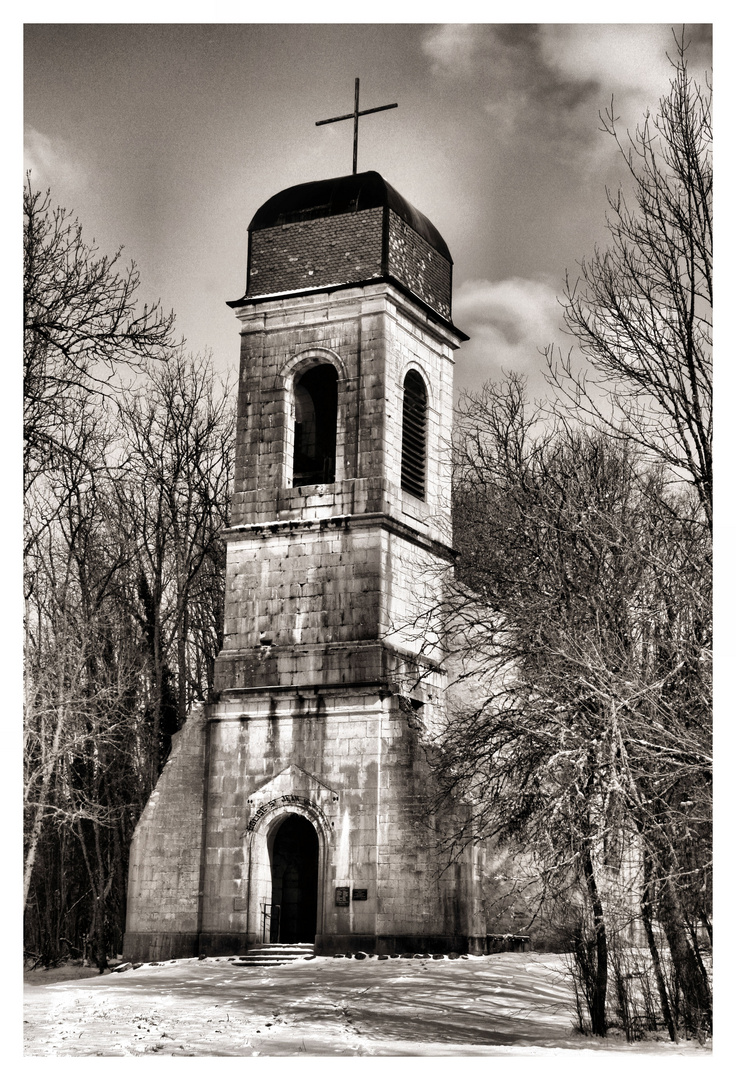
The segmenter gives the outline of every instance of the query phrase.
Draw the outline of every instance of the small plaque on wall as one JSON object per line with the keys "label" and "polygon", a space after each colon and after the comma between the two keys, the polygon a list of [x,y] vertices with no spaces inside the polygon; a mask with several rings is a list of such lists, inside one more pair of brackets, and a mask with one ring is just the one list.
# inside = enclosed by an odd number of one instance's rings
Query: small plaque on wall
{"label": "small plaque on wall", "polygon": [[349,906],[350,902],[350,891],[349,887],[335,887],[335,906]]}
{"label": "small plaque on wall", "polygon": [[363,901],[367,900],[367,889],[360,889],[354,888],[352,891],[352,899],[356,901]]}

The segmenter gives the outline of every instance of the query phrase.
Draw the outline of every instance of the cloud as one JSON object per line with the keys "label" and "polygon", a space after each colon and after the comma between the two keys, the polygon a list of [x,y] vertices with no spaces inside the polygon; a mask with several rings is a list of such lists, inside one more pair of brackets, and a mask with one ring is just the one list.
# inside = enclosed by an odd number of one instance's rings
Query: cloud
{"label": "cloud", "polygon": [[30,170],[32,183],[36,187],[42,187],[63,185],[75,190],[84,189],[87,185],[87,177],[85,169],[65,142],[59,139],[53,139],[31,127],[25,131],[24,148],[24,171]]}
{"label": "cloud", "polygon": [[[660,99],[668,94],[673,71],[669,57],[677,57],[672,25],[668,23],[656,24],[584,24],[540,26],[540,54],[546,66],[564,80],[587,79],[593,88],[588,107],[602,113],[610,108],[612,97],[618,132],[633,131],[642,123],[647,110],[656,114]],[[689,44],[687,56],[690,71],[697,81],[703,83],[706,71],[712,63],[711,36],[707,25],[686,26],[685,39]],[[612,148],[609,141],[599,138],[592,144],[588,167],[595,169]]]}
{"label": "cloud", "polygon": [[660,98],[667,92],[672,69],[667,57],[667,51],[672,52],[673,40],[670,28],[665,25],[585,25],[547,26],[541,28],[540,49],[546,65],[564,79],[588,79],[596,86],[593,95],[598,110],[602,111],[609,107],[613,96],[616,115],[620,118],[620,130],[632,129],[641,121],[647,108],[654,110]]}
{"label": "cloud", "polygon": [[456,289],[453,307],[453,321],[470,337],[457,354],[456,387],[478,389],[485,381],[501,381],[504,372],[513,371],[528,377],[531,396],[544,394],[543,372],[545,365],[541,352],[548,344],[561,338],[562,313],[555,290],[544,281],[516,277],[500,281],[476,280],[465,281]]}
{"label": "cloud", "polygon": [[[592,79],[609,93],[639,100],[639,107],[655,106],[660,97],[668,90],[672,69],[668,56],[674,57],[676,53],[673,29],[669,24],[619,24],[605,25],[587,24],[540,26],[540,49],[544,62],[567,78]],[[695,73],[699,75],[701,66],[709,64],[710,52],[707,36],[703,32],[706,28],[698,26],[686,29],[686,40],[690,41],[688,60]]]}
{"label": "cloud", "polygon": [[568,115],[587,95],[593,85],[588,75],[571,74],[560,63],[555,66],[546,63],[542,53],[542,28],[532,24],[455,24],[429,28],[422,39],[423,52],[430,59],[434,76],[465,94],[469,104],[474,103],[491,118],[495,137],[512,137],[522,128],[527,132],[533,131],[543,138],[580,137],[578,124],[568,128]]}
{"label": "cloud", "polygon": [[[622,129],[635,127],[648,108],[655,109],[661,96],[667,93],[672,69],[666,54],[676,54],[672,29],[669,24],[457,24],[427,28],[422,40],[423,53],[431,60],[433,73],[448,86],[462,87],[469,98],[492,119],[495,137],[510,139],[522,129],[543,143],[556,144],[561,155],[581,150],[586,155],[593,146],[601,147],[598,114],[609,105],[613,94]],[[700,78],[710,62],[710,38],[707,26],[691,26],[685,32],[691,43],[688,54],[691,70]]]}
{"label": "cloud", "polygon": [[570,79],[591,79],[614,90],[629,92],[646,91],[649,95],[659,93],[670,68],[665,53],[671,37],[668,27],[624,24],[612,25],[580,24],[576,25],[549,25],[540,28],[540,45],[542,57],[548,65]]}
{"label": "cloud", "polygon": [[423,51],[432,61],[435,74],[447,74],[460,75],[469,74],[474,68],[475,56],[484,28],[471,24],[447,24],[430,28],[425,35],[422,44]]}

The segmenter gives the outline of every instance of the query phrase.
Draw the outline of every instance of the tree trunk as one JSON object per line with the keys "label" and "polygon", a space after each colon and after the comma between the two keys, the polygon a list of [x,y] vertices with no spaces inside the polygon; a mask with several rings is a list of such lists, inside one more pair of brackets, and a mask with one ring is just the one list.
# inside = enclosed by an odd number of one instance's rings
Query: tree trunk
{"label": "tree trunk", "polygon": [[161,761],[161,750],[160,746],[161,732],[161,718],[163,691],[163,663],[159,614],[157,609],[155,616],[153,631],[153,658],[154,672],[153,681],[154,685],[152,727],[151,737],[152,741],[149,780],[151,791],[155,788],[159,776]]}
{"label": "tree trunk", "polygon": [[106,877],[100,842],[99,824],[96,820],[92,822],[94,843],[95,867],[91,864],[89,851],[84,839],[84,830],[81,821],[77,833],[92,889],[93,898],[92,913],[88,938],[91,956],[100,972],[104,973],[108,965],[106,933],[105,928],[106,904],[112,882],[112,875]]}
{"label": "tree trunk", "polygon": [[35,862],[38,845],[42,831],[51,780],[58,755],[65,715],[65,709],[63,705],[58,705],[55,711],[56,719],[51,749],[44,763],[41,781],[41,786],[29,836],[29,842],[24,864],[24,911],[26,906]]}
{"label": "tree trunk", "polygon": [[606,1033],[606,1006],[608,957],[607,938],[603,908],[597,887],[589,844],[585,843],[583,849],[583,866],[588,894],[593,912],[596,946],[596,970],[594,984],[590,987],[591,992],[590,1009],[592,1034],[604,1037]]}
{"label": "tree trunk", "polygon": [[644,879],[644,887],[641,900],[641,912],[650,953],[652,959],[663,1015],[670,1038],[673,1042],[678,1042],[677,1034],[670,1008],[670,1004],[652,925],[651,878],[651,858],[645,853],[643,861]]}
{"label": "tree trunk", "polygon": [[682,989],[685,1021],[690,1034],[698,1036],[712,1031],[712,1001],[710,988],[687,938],[684,919],[676,888],[669,874],[662,884],[658,914],[662,923],[679,983]]}
{"label": "tree trunk", "polygon": [[177,633],[177,662],[178,670],[177,693],[177,725],[179,729],[185,724],[187,712],[187,660],[186,649],[188,629],[187,607],[183,604],[180,609],[180,615]]}

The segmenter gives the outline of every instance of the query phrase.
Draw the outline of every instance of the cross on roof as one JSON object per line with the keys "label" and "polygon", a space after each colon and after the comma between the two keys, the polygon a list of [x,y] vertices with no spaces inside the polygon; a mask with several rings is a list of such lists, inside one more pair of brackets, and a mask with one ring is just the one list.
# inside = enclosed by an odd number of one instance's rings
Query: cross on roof
{"label": "cross on roof", "polygon": [[355,99],[354,110],[352,113],[316,122],[315,126],[319,126],[340,121],[354,119],[353,158],[353,175],[357,174],[358,125],[359,117],[365,115],[398,107],[397,103],[382,106],[359,111],[359,78],[355,78]]}

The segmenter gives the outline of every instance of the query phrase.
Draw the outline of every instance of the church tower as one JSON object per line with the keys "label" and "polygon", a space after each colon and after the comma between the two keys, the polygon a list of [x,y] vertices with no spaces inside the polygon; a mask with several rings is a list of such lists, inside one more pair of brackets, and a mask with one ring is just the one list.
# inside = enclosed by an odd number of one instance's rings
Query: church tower
{"label": "church tower", "polygon": [[430,817],[425,803],[432,782],[420,737],[443,709],[445,684],[440,643],[417,631],[413,618],[430,604],[452,555],[449,511],[453,352],[465,337],[451,322],[451,254],[436,228],[375,171],[289,187],[264,203],[248,226],[248,284],[243,298],[230,303],[240,323],[241,345],[234,499],[227,544],[224,644],[216,666],[216,692],[210,704],[194,712],[180,733],[136,831],[131,853],[126,957],[145,959],[235,951],[266,941],[313,941],[317,951],[464,951],[484,938],[473,855],[444,869],[437,842],[453,823]]}

